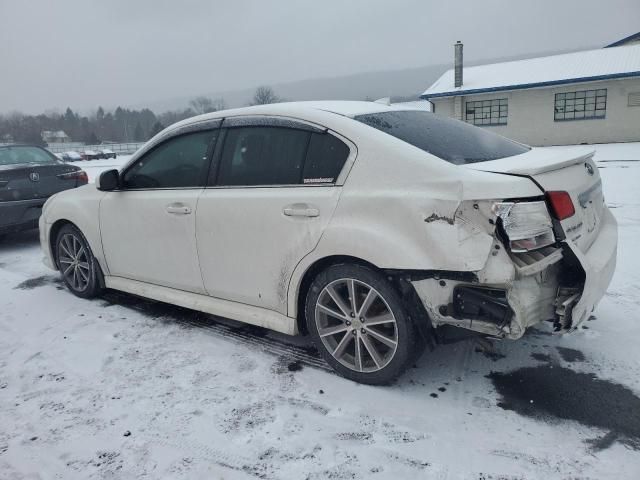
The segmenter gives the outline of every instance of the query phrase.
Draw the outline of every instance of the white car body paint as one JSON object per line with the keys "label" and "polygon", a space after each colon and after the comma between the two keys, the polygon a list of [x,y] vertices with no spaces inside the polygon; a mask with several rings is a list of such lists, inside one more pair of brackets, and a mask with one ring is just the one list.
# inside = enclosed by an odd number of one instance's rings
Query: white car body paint
{"label": "white car body paint", "polygon": [[198,259],[195,236],[196,214],[180,214],[180,208],[195,212],[197,201],[203,189],[195,189],[107,192],[100,202],[100,227],[104,255],[110,276],[119,277],[201,294],[205,294]]}
{"label": "white car body paint", "polygon": [[[212,296],[272,310],[286,315],[288,290],[291,273],[301,259],[314,250],[323,232],[330,222],[337,204],[341,187],[328,186],[298,187],[300,186],[276,188],[207,188],[199,200],[197,216],[197,236],[200,255],[200,265],[206,291]],[[290,215],[284,214],[285,209],[291,209]],[[310,216],[305,215],[306,210],[311,210]]]}
{"label": "white car body paint", "polygon": [[[589,150],[550,152],[535,149],[514,157],[462,166],[453,165],[400,140],[349,118],[361,114],[410,109],[365,102],[303,102],[253,107],[212,113],[179,122],[157,135],[131,158],[131,165],[153,145],[180,128],[196,127],[201,122],[246,115],[261,115],[296,119],[337,132],[350,146],[352,153],[335,185],[262,188],[211,188],[154,192],[143,200],[144,192],[101,192],[91,185],[55,195],[45,205],[41,219],[41,239],[47,265],[54,267],[49,230],[58,220],[73,222],[84,233],[103,271],[109,287],[293,334],[297,333],[298,302],[303,275],[317,262],[331,256],[352,256],[386,270],[432,272],[424,278],[410,279],[434,326],[449,324],[507,338],[519,338],[528,327],[555,315],[559,270],[564,255],[558,249],[523,260],[507,252],[496,233],[496,218],[491,205],[506,199],[540,197],[546,190],[568,190],[576,207],[576,215],[561,222],[568,237],[560,243],[572,251],[585,274],[584,288],[574,309],[573,329],[588,316],[606,290],[615,267],[617,232],[615,221],[597,193],[587,201],[600,202],[594,210],[580,205],[585,191],[597,191],[584,181],[584,163],[593,164]],[[473,275],[477,284],[504,288],[515,317],[506,328],[467,319],[455,319],[439,310],[451,301],[453,288],[466,282],[455,278],[440,279],[439,271]],[[167,216],[166,205],[181,203],[195,210],[188,220]],[[312,210],[314,215],[297,217],[285,214],[287,208]],[[592,176],[594,186],[600,175]]]}

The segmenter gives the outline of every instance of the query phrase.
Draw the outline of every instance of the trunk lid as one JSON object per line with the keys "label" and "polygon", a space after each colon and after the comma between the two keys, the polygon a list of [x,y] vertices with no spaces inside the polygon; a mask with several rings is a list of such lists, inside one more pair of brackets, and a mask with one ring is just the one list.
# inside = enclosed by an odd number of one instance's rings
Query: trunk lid
{"label": "trunk lid", "polygon": [[490,172],[530,177],[545,191],[565,191],[569,193],[575,209],[574,215],[561,221],[561,225],[567,238],[583,251],[587,251],[597,236],[604,207],[604,200],[601,181],[598,169],[593,159],[594,152],[592,148],[579,147],[553,150],[535,148],[524,154],[491,161],[469,164],[464,167]]}
{"label": "trunk lid", "polygon": [[45,164],[20,164],[0,166],[0,201],[10,201],[46,198],[60,191],[76,187],[78,181],[74,178],[65,178],[64,174],[79,170],[75,166],[52,162]]}

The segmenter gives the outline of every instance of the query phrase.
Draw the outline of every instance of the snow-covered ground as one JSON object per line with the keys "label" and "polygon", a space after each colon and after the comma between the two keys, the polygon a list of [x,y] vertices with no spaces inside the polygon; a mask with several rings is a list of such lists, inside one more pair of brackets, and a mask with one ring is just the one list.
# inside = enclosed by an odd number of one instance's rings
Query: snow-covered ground
{"label": "snow-covered ground", "polygon": [[[472,341],[441,347],[425,355],[401,380],[391,387],[370,387],[349,382],[328,371],[303,339],[294,339],[194,312],[111,292],[93,302],[78,299],[62,288],[57,274],[41,265],[37,232],[15,235],[0,243],[0,478],[263,478],[302,479],[393,478],[482,479],[637,479],[640,473],[640,271],[640,196],[640,144],[597,147],[607,202],[620,222],[619,266],[609,291],[590,322],[571,336],[554,336],[535,330],[520,341],[496,343],[494,353],[485,353]],[[93,179],[98,171],[116,162],[80,162]]]}

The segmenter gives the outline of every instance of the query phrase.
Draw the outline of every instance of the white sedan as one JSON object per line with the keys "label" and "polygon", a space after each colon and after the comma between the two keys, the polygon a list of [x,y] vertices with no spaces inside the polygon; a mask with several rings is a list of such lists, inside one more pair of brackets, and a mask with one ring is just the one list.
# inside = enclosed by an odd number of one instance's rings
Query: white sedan
{"label": "white sedan", "polygon": [[104,171],[94,185],[59,193],[46,202],[39,226],[46,265],[61,272],[68,288],[77,296],[91,298],[107,287],[292,334],[310,334],[322,355],[341,375],[360,382],[378,384],[390,382],[407,368],[428,344],[436,344],[455,333],[466,332],[496,338],[519,339],[530,326],[549,320],[557,332],[572,331],[589,316],[608,286],[615,267],[618,226],[604,202],[599,174],[588,147],[551,152],[525,146],[468,124],[419,110],[364,102],[305,102],[260,106],[210,113],[175,124],[154,137],[120,170]]}

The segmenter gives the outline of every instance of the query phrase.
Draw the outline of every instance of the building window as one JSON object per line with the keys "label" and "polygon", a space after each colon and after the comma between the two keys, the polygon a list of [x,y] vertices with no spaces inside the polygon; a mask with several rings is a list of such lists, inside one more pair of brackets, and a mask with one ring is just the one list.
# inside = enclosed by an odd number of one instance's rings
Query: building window
{"label": "building window", "polygon": [[495,125],[506,125],[508,114],[508,99],[500,99],[477,101],[470,101],[466,102],[466,121],[471,124],[488,126]]}
{"label": "building window", "polygon": [[606,113],[607,89],[600,89],[598,90],[587,90],[555,94],[554,121],[597,119],[605,118]]}

